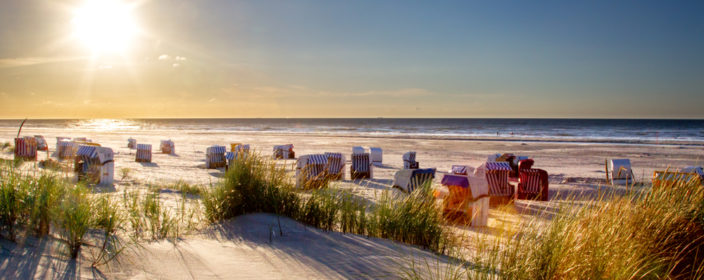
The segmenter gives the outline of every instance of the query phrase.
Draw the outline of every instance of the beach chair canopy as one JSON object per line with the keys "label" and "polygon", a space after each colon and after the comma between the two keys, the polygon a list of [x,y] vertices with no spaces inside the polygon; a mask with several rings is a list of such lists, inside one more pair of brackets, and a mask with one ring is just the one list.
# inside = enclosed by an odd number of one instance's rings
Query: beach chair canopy
{"label": "beach chair canopy", "polygon": [[610,178],[611,184],[626,184],[631,183],[634,179],[633,173],[631,169],[631,164],[629,159],[612,159],[608,161],[607,168]]}
{"label": "beach chair canopy", "polygon": [[344,166],[344,157],[341,153],[337,153],[327,152],[324,154],[327,159],[327,162],[328,168],[327,172],[331,174],[338,174],[342,172],[343,172]]}
{"label": "beach chair canopy", "polygon": [[474,172],[474,169],[471,167],[464,165],[452,165],[451,169],[449,173],[451,174],[458,175],[466,175],[472,172]]}
{"label": "beach chair canopy", "polygon": [[354,146],[352,149],[352,154],[363,154],[365,153],[365,149],[363,147],[359,146]]}

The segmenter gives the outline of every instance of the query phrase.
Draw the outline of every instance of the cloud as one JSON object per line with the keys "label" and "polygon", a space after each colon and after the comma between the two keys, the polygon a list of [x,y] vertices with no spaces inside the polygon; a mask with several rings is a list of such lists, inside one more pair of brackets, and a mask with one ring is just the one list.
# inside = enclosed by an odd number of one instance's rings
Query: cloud
{"label": "cloud", "polygon": [[[252,92],[254,96],[281,97],[333,97],[337,98],[342,97],[390,97],[397,98],[420,97],[424,97],[436,94],[425,89],[417,88],[405,88],[393,90],[377,90],[350,92],[346,91],[324,91],[311,89],[304,86],[296,85],[289,85],[291,86],[281,87],[263,86],[251,88],[250,92]],[[238,91],[243,91],[242,89],[238,89]]]}
{"label": "cloud", "polygon": [[180,61],[185,61],[187,60],[186,57],[178,56],[177,57],[176,55],[175,60]]}
{"label": "cloud", "polygon": [[163,54],[159,56],[158,55],[158,60],[170,60],[170,56],[167,54]]}
{"label": "cloud", "polygon": [[56,63],[63,62],[84,60],[90,57],[76,56],[70,57],[30,57],[8,58],[0,58],[0,68],[8,68],[28,66],[44,64]]}
{"label": "cloud", "polygon": [[175,63],[171,66],[174,68],[176,68],[180,67],[180,64],[179,63]]}

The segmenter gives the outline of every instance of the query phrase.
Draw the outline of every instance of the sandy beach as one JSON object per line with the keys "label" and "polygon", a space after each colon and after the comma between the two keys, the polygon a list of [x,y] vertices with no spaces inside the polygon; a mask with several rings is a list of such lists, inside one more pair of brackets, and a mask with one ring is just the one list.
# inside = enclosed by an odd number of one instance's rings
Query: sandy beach
{"label": "sandy beach", "polygon": [[[55,150],[56,137],[86,137],[115,151],[115,187],[100,191],[117,194],[124,190],[147,189],[149,184],[165,184],[183,181],[193,184],[208,186],[219,183],[224,169],[205,169],[204,154],[206,147],[217,144],[229,146],[231,142],[249,143],[256,152],[269,156],[274,145],[293,143],[297,155],[327,152],[339,152],[349,156],[352,146],[379,147],[383,149],[383,166],[375,168],[373,180],[350,181],[348,168],[344,180],[332,183],[331,188],[344,189],[372,203],[378,200],[383,191],[390,190],[394,173],[403,167],[402,154],[414,149],[421,168],[437,168],[438,172],[433,185],[439,188],[440,177],[454,164],[479,166],[489,154],[506,152],[529,156],[535,160],[535,167],[547,170],[550,175],[550,202],[516,201],[515,212],[506,213],[505,209],[491,209],[487,231],[456,227],[470,235],[491,235],[491,229],[506,221],[506,215],[519,220],[523,210],[545,208],[572,193],[593,194],[600,186],[605,190],[604,162],[606,158],[630,158],[638,181],[649,181],[654,170],[704,164],[704,148],[694,145],[662,145],[502,141],[383,137],[341,136],[306,134],[289,134],[201,132],[168,130],[152,130],[141,132],[24,128],[22,135],[42,134],[47,140],[51,151]],[[406,256],[415,256],[427,262],[438,263],[436,255],[420,249],[390,241],[347,234],[330,233],[307,227],[288,219],[283,220],[283,236],[269,237],[268,233],[276,217],[267,213],[243,216],[217,227],[209,226],[174,243],[166,241],[150,242],[121,256],[122,262],[100,271],[100,275],[85,265],[53,257],[56,249],[49,246],[39,255],[31,248],[39,245],[28,242],[25,248],[3,243],[3,248],[13,248],[1,255],[0,278],[54,278],[64,273],[82,277],[130,279],[218,279],[234,277],[248,279],[335,278],[364,278],[397,277],[399,268],[410,263]],[[130,136],[139,142],[153,145],[152,163],[134,162],[135,150],[127,148],[127,140]],[[175,143],[176,155],[159,154],[159,140],[172,139]],[[0,131],[0,142],[12,141],[17,131],[4,129]],[[295,160],[278,160],[277,164],[285,166],[292,177]],[[129,180],[120,180],[120,169],[131,169]],[[11,160],[11,152],[3,152],[0,157]],[[24,164],[24,168],[35,168],[32,162]],[[45,159],[48,155],[40,151],[39,160]],[[33,267],[25,262],[32,262],[37,266]],[[66,266],[74,266],[68,273]]]}

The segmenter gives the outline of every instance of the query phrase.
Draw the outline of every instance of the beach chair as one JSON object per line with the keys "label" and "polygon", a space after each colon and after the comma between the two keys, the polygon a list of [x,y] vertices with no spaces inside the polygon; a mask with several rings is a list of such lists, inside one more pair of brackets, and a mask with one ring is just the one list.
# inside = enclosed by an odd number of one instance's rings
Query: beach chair
{"label": "beach chair", "polygon": [[295,157],[295,153],[293,150],[293,144],[287,144],[285,145],[278,145],[274,146],[273,151],[273,158],[276,159],[294,159]]}
{"label": "beach chair", "polygon": [[224,167],[226,167],[226,157],[225,159],[226,147],[224,146],[214,145],[206,149],[206,169],[214,169]]}
{"label": "beach chair", "polygon": [[226,171],[230,169],[234,166],[235,158],[236,160],[235,153],[233,152],[226,152],[225,154],[225,158],[227,162],[225,169]]}
{"label": "beach chair", "polygon": [[607,161],[606,166],[606,170],[607,182],[613,185],[623,185],[632,184],[634,181],[634,175],[631,169],[631,164],[629,159],[612,159]]}
{"label": "beach chair", "polygon": [[237,150],[237,146],[242,145],[242,143],[236,142],[234,142],[230,143],[230,150],[231,152],[235,152]]}
{"label": "beach chair", "polygon": [[352,154],[350,170],[351,178],[352,180],[359,179],[369,178],[369,179],[373,178],[373,166],[371,163],[370,158],[368,153],[364,153],[362,154]]}
{"label": "beach chair", "polygon": [[414,151],[410,151],[406,153],[402,156],[404,163],[404,169],[417,169],[419,168],[419,164],[416,160],[416,152]]}
{"label": "beach chair", "polygon": [[327,165],[326,169],[327,175],[330,180],[344,180],[344,174],[345,160],[344,156],[340,153],[331,153],[327,152],[323,155],[325,155],[327,159]]}
{"label": "beach chair", "polygon": [[471,167],[464,165],[452,165],[451,169],[449,172],[450,174],[457,175],[467,175],[471,172],[474,172],[474,169]]}
{"label": "beach chair", "polygon": [[127,147],[131,149],[136,149],[137,145],[137,140],[132,138],[129,138],[128,141]]}
{"label": "beach chair", "polygon": [[312,154],[310,155],[304,155],[298,158],[296,172],[296,184],[297,188],[303,188],[307,189],[314,188],[319,188],[326,186],[327,180],[326,174],[327,158],[324,154]]}
{"label": "beach chair", "polygon": [[443,206],[443,213],[445,217],[452,220],[465,220],[469,218],[471,222],[471,226],[486,226],[488,221],[489,204],[488,185],[485,175],[472,173],[463,175],[447,174],[442,177],[441,184],[447,187],[449,192],[447,196],[443,198],[442,204]]}
{"label": "beach chair", "polygon": [[545,170],[532,168],[534,161],[531,159],[526,159],[519,162],[519,167],[518,171],[519,175],[519,180],[516,197],[518,199],[529,199],[547,201],[549,192],[549,185],[548,174]]}
{"label": "beach chair", "polygon": [[135,160],[136,162],[151,163],[152,161],[152,145],[150,144],[137,144],[136,149],[136,155]]}
{"label": "beach chair", "polygon": [[381,148],[377,147],[370,147],[370,154],[371,160],[373,165],[378,166],[382,166],[383,154],[383,152]]}
{"label": "beach chair", "polygon": [[653,188],[666,187],[670,187],[675,186],[678,184],[686,184],[690,183],[698,185],[701,185],[704,181],[702,178],[701,168],[698,170],[694,168],[691,169],[687,168],[688,169],[676,170],[664,170],[654,171],[653,176],[652,182]]}
{"label": "beach chair", "polygon": [[37,143],[37,150],[46,151],[48,151],[48,144],[45,139],[42,135],[34,135],[34,137]]}
{"label": "beach chair", "polygon": [[480,167],[485,175],[489,187],[490,205],[491,206],[506,204],[512,202],[514,197],[514,188],[509,184],[508,179],[511,168],[507,162],[487,162]]}
{"label": "beach chair", "polygon": [[15,147],[14,152],[14,158],[19,159],[31,161],[37,161],[37,142],[35,138],[27,136],[28,137],[14,138]]}
{"label": "beach chair", "polygon": [[160,145],[160,149],[163,154],[167,154],[174,155],[175,153],[175,145],[173,141],[169,139],[170,140],[161,140]]}
{"label": "beach chair", "polygon": [[105,147],[89,146],[83,145],[78,147],[74,161],[74,170],[79,181],[83,180],[91,184],[108,185],[108,186],[113,184],[114,172],[114,155],[112,149]]}
{"label": "beach chair", "polygon": [[78,144],[70,140],[66,139],[62,139],[61,141],[57,143],[57,147],[56,154],[58,159],[61,160],[67,160],[72,159],[74,158],[78,148]]}
{"label": "beach chair", "polygon": [[435,168],[430,168],[428,169],[403,169],[396,172],[392,186],[400,189],[408,193],[412,192],[419,187],[423,186],[425,184],[432,183],[432,179],[434,178],[436,170]]}

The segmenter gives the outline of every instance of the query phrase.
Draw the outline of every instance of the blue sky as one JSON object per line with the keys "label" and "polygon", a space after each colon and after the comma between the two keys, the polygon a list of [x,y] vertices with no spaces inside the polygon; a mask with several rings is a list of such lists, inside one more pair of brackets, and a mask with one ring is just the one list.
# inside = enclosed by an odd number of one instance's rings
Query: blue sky
{"label": "blue sky", "polygon": [[704,89],[704,1],[436,1],[134,1],[132,12],[142,32],[126,54],[87,58],[86,50],[70,39],[72,10],[82,5],[81,1],[51,2],[34,0],[0,3],[0,113],[0,117],[372,117],[556,117],[703,118]]}

